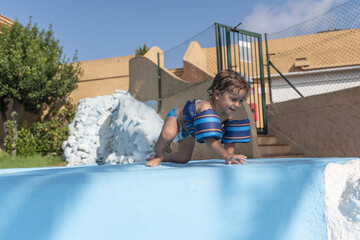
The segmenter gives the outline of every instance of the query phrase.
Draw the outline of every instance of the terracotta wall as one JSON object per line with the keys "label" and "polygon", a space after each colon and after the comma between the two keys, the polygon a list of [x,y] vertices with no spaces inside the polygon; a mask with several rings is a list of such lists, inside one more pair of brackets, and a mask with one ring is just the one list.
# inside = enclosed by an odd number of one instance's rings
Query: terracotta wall
{"label": "terracotta wall", "polygon": [[360,87],[359,87],[303,98],[280,103],[270,104],[268,108],[269,134],[278,136],[281,141],[290,142],[294,150],[300,150],[308,157],[360,157]]}

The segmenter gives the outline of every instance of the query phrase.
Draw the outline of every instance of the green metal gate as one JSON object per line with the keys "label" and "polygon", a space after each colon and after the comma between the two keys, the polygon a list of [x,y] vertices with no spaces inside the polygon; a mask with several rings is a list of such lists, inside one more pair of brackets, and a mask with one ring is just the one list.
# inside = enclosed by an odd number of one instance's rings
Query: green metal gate
{"label": "green metal gate", "polygon": [[231,69],[238,72],[247,79],[250,85],[250,93],[247,100],[252,110],[258,133],[263,134],[267,134],[267,117],[266,104],[269,103],[264,78],[264,66],[262,48],[262,38],[261,34],[256,33],[216,23],[215,22],[216,40],[217,62],[218,71],[225,69]]}

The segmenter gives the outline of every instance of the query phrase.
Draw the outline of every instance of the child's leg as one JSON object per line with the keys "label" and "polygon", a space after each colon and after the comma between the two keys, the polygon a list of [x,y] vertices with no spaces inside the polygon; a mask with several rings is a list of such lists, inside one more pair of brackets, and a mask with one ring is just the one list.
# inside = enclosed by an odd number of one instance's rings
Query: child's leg
{"label": "child's leg", "polygon": [[148,161],[147,160],[146,166],[152,167],[154,166],[158,166],[164,159],[166,155],[166,152],[174,138],[175,138],[178,131],[178,125],[176,117],[172,116],[168,116],[170,117],[167,117],[163,125],[162,130],[158,139],[156,146],[155,157]]}
{"label": "child's leg", "polygon": [[194,149],[195,143],[195,139],[192,137],[188,137],[184,139],[183,139],[178,142],[178,152],[174,152],[166,155],[163,161],[169,162],[182,163],[186,163],[190,161]]}

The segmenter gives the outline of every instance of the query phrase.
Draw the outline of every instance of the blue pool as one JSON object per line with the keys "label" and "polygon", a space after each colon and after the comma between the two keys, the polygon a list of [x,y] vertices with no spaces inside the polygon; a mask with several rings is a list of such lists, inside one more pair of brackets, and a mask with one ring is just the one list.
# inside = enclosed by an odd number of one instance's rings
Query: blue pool
{"label": "blue pool", "polygon": [[329,163],[346,163],[355,158],[304,158],[302,159],[250,159],[246,165],[226,165],[220,160],[194,161],[184,165],[167,163],[155,168],[148,168],[143,165],[118,165],[52,168],[38,169],[8,169],[0,170],[0,239],[13,240],[51,240],[148,239],[190,239],[222,240],[237,239],[251,240],[327,239],[327,226],[324,210],[324,168]]}

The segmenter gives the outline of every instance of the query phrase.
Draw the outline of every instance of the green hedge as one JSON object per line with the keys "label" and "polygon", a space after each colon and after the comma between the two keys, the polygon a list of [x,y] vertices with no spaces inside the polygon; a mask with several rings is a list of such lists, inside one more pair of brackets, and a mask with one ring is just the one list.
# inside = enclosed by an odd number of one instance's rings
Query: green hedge
{"label": "green hedge", "polygon": [[[17,155],[26,156],[37,154],[45,155],[52,154],[61,155],[63,151],[61,147],[63,142],[68,138],[68,125],[73,119],[75,115],[76,106],[67,101],[62,109],[50,109],[49,113],[45,116],[43,120],[36,122],[30,127],[28,127],[25,120],[19,128],[16,144]],[[5,140],[6,152],[11,153],[14,135],[13,128],[14,123],[12,121],[8,121],[7,128],[8,135],[6,136]]]}

